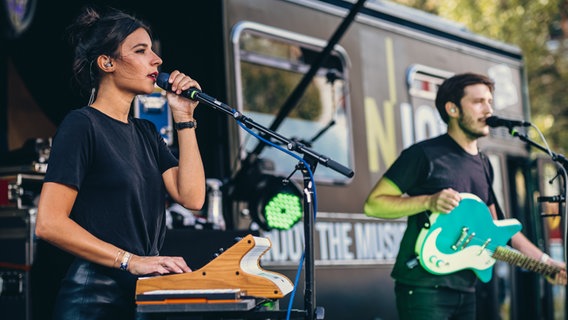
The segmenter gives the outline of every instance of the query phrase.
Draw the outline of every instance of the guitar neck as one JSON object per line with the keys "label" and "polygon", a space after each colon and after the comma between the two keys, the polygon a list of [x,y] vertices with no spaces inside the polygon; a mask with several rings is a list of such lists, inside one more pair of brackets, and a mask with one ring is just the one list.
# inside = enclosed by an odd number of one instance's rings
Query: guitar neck
{"label": "guitar neck", "polygon": [[512,250],[505,247],[498,247],[495,251],[492,256],[494,258],[508,263],[514,265],[518,266],[524,269],[542,274],[549,277],[554,277],[559,271],[560,273],[560,268],[541,262],[535,259],[529,257],[517,251]]}

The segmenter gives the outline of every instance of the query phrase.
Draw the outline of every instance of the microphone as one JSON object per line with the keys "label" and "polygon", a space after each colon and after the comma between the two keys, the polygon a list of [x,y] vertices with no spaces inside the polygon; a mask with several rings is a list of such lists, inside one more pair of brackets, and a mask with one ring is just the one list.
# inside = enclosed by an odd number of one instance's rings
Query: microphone
{"label": "microphone", "polygon": [[506,119],[495,116],[490,117],[486,119],[486,124],[489,126],[494,128],[499,127],[506,127],[510,129],[510,128],[518,126],[523,127],[531,126],[531,123],[529,122],[524,121],[520,120],[514,120]]}
{"label": "microphone", "polygon": [[[171,85],[168,80],[169,80],[170,74],[168,73],[159,73],[157,78],[156,83],[159,87],[169,92],[172,92]],[[186,90],[182,91],[179,95],[192,100],[197,100],[197,94],[202,92],[198,89],[193,87]]]}
{"label": "microphone", "polygon": [[[204,93],[200,90],[194,87],[188,89],[183,91],[178,95],[196,101],[202,102],[214,108],[215,109],[219,109],[236,118],[240,115],[240,113],[233,111],[231,107],[213,97],[210,96]],[[169,73],[159,73],[155,83],[161,88],[169,92],[173,92],[171,89],[171,84],[168,82],[170,75]]]}

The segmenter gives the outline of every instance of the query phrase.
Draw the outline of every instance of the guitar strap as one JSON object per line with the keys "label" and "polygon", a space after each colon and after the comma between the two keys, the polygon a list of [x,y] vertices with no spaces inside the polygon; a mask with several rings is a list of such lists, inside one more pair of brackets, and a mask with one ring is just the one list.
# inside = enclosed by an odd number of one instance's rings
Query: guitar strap
{"label": "guitar strap", "polygon": [[429,218],[430,218],[431,211],[427,210],[420,213],[417,217],[417,223],[419,227],[420,228],[430,229],[430,222]]}
{"label": "guitar strap", "polygon": [[479,153],[484,171],[489,187],[491,196],[493,197],[495,207],[497,216],[498,219],[501,220],[505,219],[504,213],[503,212],[499,204],[493,188],[492,181],[490,173],[488,166],[490,163],[488,158],[485,154],[480,151],[479,152]]}

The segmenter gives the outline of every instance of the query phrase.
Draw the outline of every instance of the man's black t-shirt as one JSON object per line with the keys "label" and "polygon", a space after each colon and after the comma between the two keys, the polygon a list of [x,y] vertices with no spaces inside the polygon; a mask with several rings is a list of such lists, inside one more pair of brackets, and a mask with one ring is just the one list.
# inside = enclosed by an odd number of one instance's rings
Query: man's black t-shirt
{"label": "man's black t-shirt", "polygon": [[[489,161],[479,155],[472,155],[463,150],[449,135],[445,134],[440,136],[418,143],[403,151],[397,160],[386,172],[385,176],[397,185],[402,192],[411,196],[433,194],[447,188],[451,188],[457,191],[475,194],[488,206],[495,202],[491,194],[488,178],[492,180],[492,171]],[[468,269],[447,275],[435,275],[428,272],[419,265],[409,268],[415,258],[415,244],[426,214],[428,213],[424,212],[416,215],[409,216],[407,222],[407,228],[401,242],[400,248],[392,274],[396,281],[412,285],[431,287],[446,287],[469,292],[473,291],[476,280],[474,273]]]}
{"label": "man's black t-shirt", "polygon": [[177,160],[172,154],[152,123],[146,120],[129,118],[127,123],[120,122],[91,107],[71,111],[58,128],[52,148],[44,181],[61,183],[76,188],[78,192],[70,217],[93,235],[118,247],[138,255],[158,255],[165,232],[165,188],[161,174],[172,167],[177,166]]}

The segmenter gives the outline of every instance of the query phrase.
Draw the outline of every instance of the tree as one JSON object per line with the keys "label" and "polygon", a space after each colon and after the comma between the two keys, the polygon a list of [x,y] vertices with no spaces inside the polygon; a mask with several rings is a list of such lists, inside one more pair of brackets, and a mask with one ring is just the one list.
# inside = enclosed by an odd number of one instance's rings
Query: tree
{"label": "tree", "polygon": [[395,2],[422,10],[463,24],[472,32],[518,46],[523,52],[528,83],[532,120],[543,132],[548,142],[555,152],[562,152],[568,150],[568,117],[568,98],[566,86],[568,78],[568,54],[566,36],[568,32],[567,16],[568,8],[567,0],[554,1],[550,0],[456,0],[452,1],[442,0],[396,0]]}

